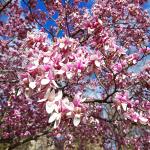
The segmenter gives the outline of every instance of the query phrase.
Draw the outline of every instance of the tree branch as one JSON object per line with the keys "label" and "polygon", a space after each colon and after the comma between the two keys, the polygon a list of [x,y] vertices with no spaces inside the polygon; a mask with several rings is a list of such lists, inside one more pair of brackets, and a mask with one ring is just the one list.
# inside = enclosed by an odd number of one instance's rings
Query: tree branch
{"label": "tree branch", "polygon": [[7,1],[2,7],[1,9],[0,7],[0,13],[13,1],[11,0]]}
{"label": "tree branch", "polygon": [[8,150],[12,150],[17,147],[32,140],[35,140],[40,137],[49,133],[51,131],[47,130],[42,133],[40,133],[34,136],[32,136],[26,139],[20,141],[14,144],[10,145],[10,148],[9,146]]}
{"label": "tree branch", "polygon": [[105,100],[95,99],[93,100],[88,100],[82,103],[97,103],[95,102],[100,103],[104,103],[109,104],[114,102],[110,101],[107,101],[104,99]]}
{"label": "tree branch", "polygon": [[7,83],[18,83],[20,81],[18,80],[0,80],[0,82]]}

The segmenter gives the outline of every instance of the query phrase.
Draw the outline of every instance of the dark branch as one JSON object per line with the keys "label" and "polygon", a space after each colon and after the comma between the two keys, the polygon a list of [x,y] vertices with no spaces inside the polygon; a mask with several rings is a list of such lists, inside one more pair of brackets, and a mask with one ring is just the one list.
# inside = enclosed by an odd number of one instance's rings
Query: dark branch
{"label": "dark branch", "polygon": [[18,83],[20,81],[18,80],[0,80],[0,82],[7,83]]}
{"label": "dark branch", "polygon": [[95,100],[88,100],[83,103],[104,103],[109,104],[114,102],[110,101],[102,100],[98,99],[93,99]]}
{"label": "dark branch", "polygon": [[0,9],[0,13],[10,4],[12,0],[10,0],[6,2]]}
{"label": "dark branch", "polygon": [[40,137],[49,133],[50,131],[51,130],[46,130],[45,132],[37,134],[37,135],[29,137],[29,138],[22,140],[14,144],[10,145],[10,148],[9,146],[8,150],[12,150],[19,146],[32,140],[35,140]]}

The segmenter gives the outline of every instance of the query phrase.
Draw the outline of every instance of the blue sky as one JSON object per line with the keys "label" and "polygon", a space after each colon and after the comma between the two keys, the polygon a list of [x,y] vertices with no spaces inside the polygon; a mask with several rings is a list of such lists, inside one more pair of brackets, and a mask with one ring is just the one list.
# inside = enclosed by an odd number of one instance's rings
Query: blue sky
{"label": "blue sky", "polygon": [[[88,0],[88,2],[81,2],[79,3],[79,7],[85,7],[89,9],[89,11],[94,3],[94,0]],[[41,9],[41,10],[46,12],[46,9],[42,1],[43,0],[38,0],[38,2],[37,9]],[[49,28],[49,26],[56,26],[55,22],[50,20],[49,21],[48,20],[44,26],[45,28]],[[63,31],[60,31],[58,35],[59,37],[63,36]],[[58,15],[57,13],[57,11],[53,17],[55,19],[56,19]],[[24,1],[21,1],[21,5],[24,7],[26,7],[26,5],[22,2]],[[70,1],[72,2],[73,0]],[[61,0],[63,1],[65,0]],[[40,26],[39,27],[40,29]]]}
{"label": "blue sky", "polygon": [[147,1],[149,2],[147,2],[142,6],[146,9],[149,9],[150,11],[150,0]]}
{"label": "blue sky", "polygon": [[[79,7],[86,7],[90,10],[95,1],[96,0],[88,0],[88,2],[81,2],[79,3]],[[45,7],[42,1],[40,0],[37,1],[39,2],[37,8],[42,9],[40,10],[46,11]],[[144,2],[143,8],[149,11],[150,13],[150,0],[148,0],[145,4]],[[55,26],[56,24],[52,21],[48,21],[45,25],[45,26],[47,29],[50,25]],[[56,13],[53,17],[53,18],[57,18],[58,14]],[[64,33],[60,32],[59,36],[60,38],[63,34]],[[24,5],[22,2],[23,6],[24,6]],[[65,0],[61,0],[63,1]],[[72,1],[74,0],[70,0]]]}

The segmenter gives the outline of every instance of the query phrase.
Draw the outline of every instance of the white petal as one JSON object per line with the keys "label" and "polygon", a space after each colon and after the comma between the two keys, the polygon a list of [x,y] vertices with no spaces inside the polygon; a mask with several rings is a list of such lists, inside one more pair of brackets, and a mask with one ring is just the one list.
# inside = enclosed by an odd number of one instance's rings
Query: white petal
{"label": "white petal", "polygon": [[110,49],[109,48],[109,45],[105,45],[104,48],[106,50]]}
{"label": "white petal", "polygon": [[73,73],[69,72],[66,72],[66,75],[68,79],[71,79],[73,77]]}
{"label": "white petal", "polygon": [[53,102],[47,101],[46,104],[46,110],[48,114],[52,113],[55,108],[55,106]]}
{"label": "white petal", "polygon": [[94,30],[95,29],[91,29],[89,26],[88,29],[88,34],[92,34]]}
{"label": "white petal", "polygon": [[62,90],[59,90],[56,97],[55,96],[55,101],[58,101],[62,99],[63,95]]}
{"label": "white petal", "polygon": [[54,124],[54,128],[57,128],[59,126],[61,119],[61,115],[60,112],[57,116],[57,117]]}
{"label": "white petal", "polygon": [[133,64],[136,64],[137,62],[137,60],[133,60]]}
{"label": "white petal", "polygon": [[69,118],[73,117],[72,116],[72,112],[68,112],[67,114],[66,112],[66,116]]}
{"label": "white petal", "polygon": [[98,67],[100,67],[100,62],[97,60],[95,60],[95,65]]}
{"label": "white petal", "polygon": [[23,92],[19,89],[17,93],[17,97],[18,96]]}
{"label": "white petal", "polygon": [[59,109],[57,105],[55,103],[54,108],[55,112],[59,113]]}
{"label": "white petal", "polygon": [[147,118],[143,117],[139,117],[139,120],[141,124],[147,124],[148,120]]}
{"label": "white petal", "polygon": [[59,87],[55,81],[56,80],[52,80],[52,84],[53,83],[55,87],[59,88]]}
{"label": "white petal", "polygon": [[120,110],[121,108],[119,104],[117,107],[117,110]]}
{"label": "white petal", "polygon": [[103,23],[101,19],[98,19],[98,21],[102,26]]}
{"label": "white petal", "polygon": [[57,117],[56,120],[60,120],[61,118],[61,113],[57,113]]}
{"label": "white petal", "polygon": [[38,64],[39,66],[39,61],[37,60],[33,62],[37,68]]}
{"label": "white petal", "polygon": [[36,87],[36,82],[30,82],[29,85],[30,88],[33,89]]}
{"label": "white petal", "polygon": [[123,110],[126,111],[127,109],[127,103],[121,103]]}
{"label": "white petal", "polygon": [[46,79],[42,79],[41,81],[41,85],[47,85],[50,81],[51,80],[44,78]]}
{"label": "white petal", "polygon": [[62,67],[66,66],[65,65],[64,63],[60,62],[59,61],[59,65]]}
{"label": "white petal", "polygon": [[66,71],[62,70],[57,70],[55,74],[63,75],[62,74]]}
{"label": "white petal", "polygon": [[69,101],[68,97],[66,97],[63,99],[63,103],[67,103],[68,105]]}
{"label": "white petal", "polygon": [[64,103],[65,108],[69,110],[69,111],[73,111],[74,109],[74,104],[71,102],[67,103]]}
{"label": "white petal", "polygon": [[48,63],[50,59],[49,57],[44,57],[43,62],[44,63]]}
{"label": "white petal", "polygon": [[57,118],[58,114],[57,113],[53,113],[50,117],[48,122],[50,123],[54,122]]}
{"label": "white petal", "polygon": [[80,114],[75,114],[75,116],[73,120],[73,122],[74,126],[78,126],[81,120],[80,118],[81,118]]}
{"label": "white petal", "polygon": [[48,99],[43,98],[45,99],[41,99],[36,102],[43,102],[47,100]]}
{"label": "white petal", "polygon": [[59,45],[59,49],[60,47],[61,49],[65,47],[65,44],[64,43],[60,43]]}

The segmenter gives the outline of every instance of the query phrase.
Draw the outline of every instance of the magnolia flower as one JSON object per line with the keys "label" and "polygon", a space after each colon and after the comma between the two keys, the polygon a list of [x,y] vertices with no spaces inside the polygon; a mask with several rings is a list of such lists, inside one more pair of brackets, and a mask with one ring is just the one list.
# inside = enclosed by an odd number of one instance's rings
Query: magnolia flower
{"label": "magnolia flower", "polygon": [[44,57],[43,59],[43,63],[48,63],[50,60],[50,58],[48,57]]}
{"label": "magnolia flower", "polygon": [[57,76],[57,74],[61,75],[65,73],[65,70],[59,69],[61,70],[54,70],[54,72]]}
{"label": "magnolia flower", "polygon": [[134,112],[130,114],[130,119],[134,121],[135,122],[137,122],[139,118],[139,114],[136,112]]}
{"label": "magnolia flower", "polygon": [[50,80],[47,78],[45,78],[41,80],[41,85],[45,85],[49,84]]}
{"label": "magnolia flower", "polygon": [[104,48],[106,51],[109,49],[109,45],[105,45]]}
{"label": "magnolia flower", "polygon": [[58,111],[58,106],[53,102],[47,101],[46,104],[46,110],[48,114],[50,114],[55,110],[57,113]]}
{"label": "magnolia flower", "polygon": [[29,86],[31,89],[35,89],[36,87],[36,82],[31,82],[30,81]]}
{"label": "magnolia flower", "polygon": [[93,29],[89,27],[88,28],[88,34],[92,34],[93,33],[95,29]]}
{"label": "magnolia flower", "polygon": [[74,104],[72,102],[71,103],[67,97],[65,97],[62,102],[64,108],[68,110],[69,112],[73,112],[74,110]]}
{"label": "magnolia flower", "polygon": [[80,124],[81,118],[81,114],[75,114],[73,121],[74,126],[78,126]]}
{"label": "magnolia flower", "polygon": [[96,60],[94,61],[96,66],[99,67],[100,67],[100,61]]}
{"label": "magnolia flower", "polygon": [[57,88],[59,88],[59,87],[55,81],[56,80],[52,80],[53,85]]}
{"label": "magnolia flower", "polygon": [[123,110],[126,111],[127,109],[127,103],[121,103]]}
{"label": "magnolia flower", "polygon": [[61,49],[65,47],[65,44],[64,43],[60,43],[59,45],[59,49],[60,47]]}
{"label": "magnolia flower", "polygon": [[50,123],[54,122],[54,128],[57,128],[59,126],[61,119],[61,113],[57,113],[56,112],[52,113],[52,114],[49,119],[48,122]]}
{"label": "magnolia flower", "polygon": [[101,19],[99,17],[98,21],[101,26],[103,23]]}
{"label": "magnolia flower", "polygon": [[66,72],[66,76],[69,80],[70,79],[73,77],[73,73],[68,71]]}
{"label": "magnolia flower", "polygon": [[42,99],[37,102],[43,102],[47,100],[49,101],[53,101],[55,97],[55,92],[54,88],[51,92],[51,88],[48,88],[45,95],[43,99]]}
{"label": "magnolia flower", "polygon": [[116,73],[117,73],[121,71],[122,69],[122,64],[120,63],[116,64],[115,64],[113,68],[115,74]]}
{"label": "magnolia flower", "polygon": [[55,121],[54,126],[54,128],[57,128],[59,126],[61,118],[61,113],[59,112],[60,102],[62,99],[63,95],[61,90],[59,91],[58,92],[56,96],[54,90],[53,93],[49,93],[51,94],[47,97],[50,98],[49,100],[51,100],[52,97],[53,99],[53,101],[48,101],[46,103],[46,110],[48,114],[52,114],[51,115],[48,122],[51,123]]}
{"label": "magnolia flower", "polygon": [[145,125],[146,123],[147,125],[148,119],[142,116],[139,116],[139,121],[140,123]]}

